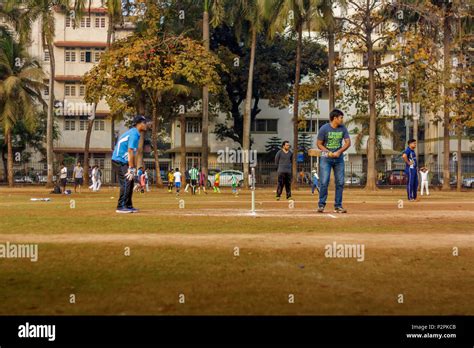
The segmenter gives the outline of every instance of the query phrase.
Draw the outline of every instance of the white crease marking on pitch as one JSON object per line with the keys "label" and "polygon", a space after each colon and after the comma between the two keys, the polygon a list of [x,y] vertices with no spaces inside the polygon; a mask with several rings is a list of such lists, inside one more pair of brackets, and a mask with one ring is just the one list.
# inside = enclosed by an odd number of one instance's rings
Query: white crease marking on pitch
{"label": "white crease marking on pitch", "polygon": [[221,217],[245,216],[252,217],[273,217],[277,216],[294,217],[304,217],[308,218],[319,217],[329,217],[334,219],[338,218],[331,214],[317,214],[315,210],[308,210],[315,214],[295,214],[290,211],[272,210],[274,211],[261,211],[251,212],[247,211],[243,212],[238,212],[234,211],[215,213],[200,212],[192,213],[194,212],[186,213],[181,213],[180,216],[198,216]]}

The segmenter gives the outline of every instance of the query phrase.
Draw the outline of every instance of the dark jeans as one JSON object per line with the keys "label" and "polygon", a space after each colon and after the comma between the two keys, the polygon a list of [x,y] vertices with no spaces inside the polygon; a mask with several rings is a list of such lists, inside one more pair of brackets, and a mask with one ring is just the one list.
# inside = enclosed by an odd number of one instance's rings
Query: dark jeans
{"label": "dark jeans", "polygon": [[335,183],[335,208],[342,207],[343,194],[344,184],[344,172],[345,166],[342,154],[339,158],[335,158],[321,157],[320,162],[320,187],[319,200],[318,207],[325,207],[328,194],[328,189],[330,178],[331,169],[335,170],[334,171]]}
{"label": "dark jeans", "polygon": [[292,197],[291,196],[291,186],[292,174],[290,173],[278,173],[278,183],[276,196],[279,197],[281,196],[283,189],[284,186],[285,188],[286,194],[286,198]]}
{"label": "dark jeans", "polygon": [[406,172],[407,176],[408,176],[407,187],[407,192],[408,198],[409,200],[413,200],[417,198],[418,180],[417,168],[409,168]]}
{"label": "dark jeans", "polygon": [[60,181],[61,186],[62,188],[62,192],[64,193],[66,189],[67,182],[67,178],[62,178]]}
{"label": "dark jeans", "polygon": [[117,209],[129,208],[133,207],[132,200],[134,180],[128,180],[125,176],[128,171],[128,164],[122,164],[117,162],[113,162],[114,167],[115,167],[118,174],[118,179],[120,187],[120,195],[118,200]]}

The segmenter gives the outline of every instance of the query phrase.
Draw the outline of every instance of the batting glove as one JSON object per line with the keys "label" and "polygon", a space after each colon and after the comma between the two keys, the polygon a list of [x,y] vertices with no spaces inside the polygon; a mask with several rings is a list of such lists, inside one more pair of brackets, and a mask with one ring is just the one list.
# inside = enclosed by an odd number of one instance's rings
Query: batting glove
{"label": "batting glove", "polygon": [[129,168],[127,173],[125,175],[126,179],[130,181],[132,181],[134,178],[136,174],[136,169],[134,168]]}

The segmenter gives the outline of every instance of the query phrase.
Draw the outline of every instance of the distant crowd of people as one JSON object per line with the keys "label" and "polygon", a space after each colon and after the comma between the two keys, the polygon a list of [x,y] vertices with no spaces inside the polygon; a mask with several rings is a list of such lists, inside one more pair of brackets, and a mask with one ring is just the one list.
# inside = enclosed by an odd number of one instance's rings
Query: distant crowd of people
{"label": "distant crowd of people", "polygon": [[[81,162],[77,162],[73,169],[72,174],[74,192],[77,193],[77,192],[81,193],[84,180],[84,169],[81,164]],[[98,192],[100,190],[102,183],[102,171],[98,165],[95,165],[90,168],[89,173],[89,177],[91,180],[91,184],[88,188],[94,192]],[[70,191],[66,189],[68,182],[68,170],[64,162],[61,165],[60,172],[58,173],[59,179],[56,185],[56,193],[70,193]]]}
{"label": "distant crowd of people", "polygon": [[[189,188],[191,189],[191,194],[201,194],[201,191],[206,194],[208,193],[206,188],[209,182],[208,178],[202,169],[198,169],[195,164],[192,168],[185,172],[184,179],[183,175],[178,168],[169,170],[167,175],[168,185],[168,192],[171,193],[175,188],[177,197],[180,195],[182,185],[185,184],[184,192],[188,192]],[[233,195],[238,195],[238,179],[235,173],[230,173],[230,181]],[[221,193],[220,188],[220,171],[217,171],[214,177],[214,181],[212,185],[213,191],[215,193]]]}

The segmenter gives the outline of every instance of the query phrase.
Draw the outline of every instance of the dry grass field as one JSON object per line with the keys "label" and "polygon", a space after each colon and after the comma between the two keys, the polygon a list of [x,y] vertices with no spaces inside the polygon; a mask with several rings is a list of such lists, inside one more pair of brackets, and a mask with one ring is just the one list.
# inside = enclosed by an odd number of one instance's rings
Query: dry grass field
{"label": "dry grass field", "polygon": [[[134,205],[141,210],[136,214],[117,215],[115,211],[118,189],[105,187],[100,193],[86,192],[69,196],[51,195],[43,188],[0,188],[0,245],[38,244],[38,259],[35,263],[26,258],[0,258],[0,315],[27,314],[79,315],[83,314],[208,315],[252,315],[257,314],[284,315],[426,315],[474,315],[474,191],[460,193],[433,191],[416,202],[408,202],[403,189],[382,190],[372,193],[356,189],[347,189],[343,198],[348,214],[334,214],[331,209],[334,193],[330,192],[326,214],[317,214],[316,199],[306,188],[295,191],[294,202],[275,201],[272,189],[256,189],[256,214],[250,213],[250,191],[241,191],[237,197],[224,188],[222,194],[195,195],[183,194],[178,198],[164,189],[134,196]],[[328,257],[327,249],[335,245],[357,246],[363,250],[363,256]],[[34,201],[30,198],[52,198],[49,202]]]}

